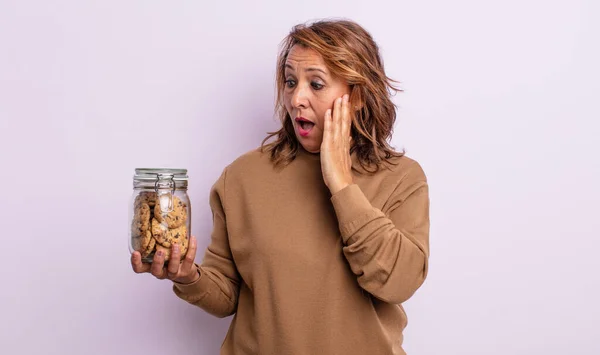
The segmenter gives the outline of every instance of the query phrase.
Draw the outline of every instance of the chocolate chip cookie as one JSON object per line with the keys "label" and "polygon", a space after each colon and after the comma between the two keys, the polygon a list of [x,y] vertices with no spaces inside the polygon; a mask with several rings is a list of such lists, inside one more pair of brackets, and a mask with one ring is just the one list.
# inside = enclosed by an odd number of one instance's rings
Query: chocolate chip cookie
{"label": "chocolate chip cookie", "polygon": [[142,248],[145,244],[145,247],[141,253],[142,258],[148,257],[154,250],[155,249],[156,241],[152,236],[151,231],[147,230],[145,235],[143,238],[139,238],[142,240],[141,243]]}
{"label": "chocolate chip cookie", "polygon": [[137,195],[135,199],[134,206],[138,207],[141,203],[145,203],[147,204],[151,207],[153,208],[156,204],[156,192],[146,191],[142,191]]}
{"label": "chocolate chip cookie", "polygon": [[132,237],[136,237],[143,236],[150,227],[151,207],[146,203],[143,202],[134,208],[134,214],[132,224]]}
{"label": "chocolate chip cookie", "polygon": [[156,203],[154,210],[154,217],[160,222],[166,222],[168,228],[171,229],[178,228],[185,224],[187,217],[187,206],[181,199],[176,196],[172,196],[172,204],[173,202],[172,210],[168,212],[169,197],[163,195]]}
{"label": "chocolate chip cookie", "polygon": [[170,247],[173,243],[177,243],[180,245],[187,240],[187,229],[185,225],[179,226],[181,227],[171,229],[167,227],[166,223],[160,223],[155,217],[152,221],[152,234],[158,243],[166,247]]}

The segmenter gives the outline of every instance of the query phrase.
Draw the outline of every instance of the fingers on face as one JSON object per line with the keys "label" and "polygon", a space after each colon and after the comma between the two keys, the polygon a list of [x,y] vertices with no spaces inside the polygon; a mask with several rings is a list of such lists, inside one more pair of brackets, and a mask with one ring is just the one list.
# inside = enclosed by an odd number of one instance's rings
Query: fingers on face
{"label": "fingers on face", "polygon": [[[335,99],[333,107],[333,111],[330,124],[330,131],[333,136],[335,140],[337,140],[343,137],[350,137],[350,130],[352,118],[350,107],[349,96],[350,95],[346,94],[342,97]],[[326,112],[326,124],[327,122],[327,117],[328,117]]]}
{"label": "fingers on face", "polygon": [[341,133],[341,124],[343,121],[343,99],[341,98],[337,98],[334,105],[333,118],[334,133],[334,137],[339,137]]}
{"label": "fingers on face", "polygon": [[330,134],[332,129],[332,110],[330,109],[328,109],[325,114],[324,123],[324,130],[325,134]]}
{"label": "fingers on face", "polygon": [[350,135],[351,115],[349,99],[349,97],[347,94],[343,96],[342,110],[342,114],[341,131],[342,137],[349,137]]}

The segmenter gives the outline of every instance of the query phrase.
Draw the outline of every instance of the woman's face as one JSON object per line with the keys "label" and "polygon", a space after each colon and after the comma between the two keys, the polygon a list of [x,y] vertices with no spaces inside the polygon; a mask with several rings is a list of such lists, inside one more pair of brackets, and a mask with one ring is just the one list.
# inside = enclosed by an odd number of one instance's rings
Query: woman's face
{"label": "woman's face", "polygon": [[332,76],[321,55],[309,48],[299,45],[294,45],[288,54],[285,65],[285,85],[283,98],[286,109],[291,117],[297,139],[307,152],[318,153],[323,139],[324,117],[326,111],[333,108],[334,100],[350,93],[350,89],[346,82],[338,78]]}

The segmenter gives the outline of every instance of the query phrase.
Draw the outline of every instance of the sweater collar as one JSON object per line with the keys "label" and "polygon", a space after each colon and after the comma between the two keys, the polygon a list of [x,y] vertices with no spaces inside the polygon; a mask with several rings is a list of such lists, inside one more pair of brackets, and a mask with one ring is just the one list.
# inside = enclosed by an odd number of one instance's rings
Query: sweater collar
{"label": "sweater collar", "polygon": [[[303,146],[299,144],[298,155],[303,157],[310,161],[320,162],[320,152],[316,153],[312,153],[305,150]],[[361,165],[357,155],[356,150],[350,154],[352,165],[352,170],[359,173],[368,173],[368,171],[364,169]]]}

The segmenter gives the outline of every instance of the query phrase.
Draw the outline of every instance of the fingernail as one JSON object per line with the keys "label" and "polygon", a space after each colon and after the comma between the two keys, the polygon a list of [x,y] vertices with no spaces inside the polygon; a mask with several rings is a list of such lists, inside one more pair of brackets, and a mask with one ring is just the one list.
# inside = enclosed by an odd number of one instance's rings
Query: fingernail
{"label": "fingernail", "polygon": [[163,252],[159,250],[160,251],[157,251],[156,255],[157,253],[157,256],[161,257],[163,254]]}
{"label": "fingernail", "polygon": [[350,95],[346,94],[342,97],[344,98],[344,102],[347,102],[349,97],[349,96]]}

